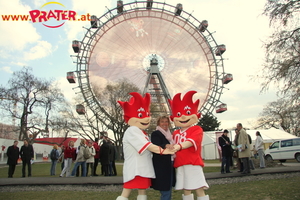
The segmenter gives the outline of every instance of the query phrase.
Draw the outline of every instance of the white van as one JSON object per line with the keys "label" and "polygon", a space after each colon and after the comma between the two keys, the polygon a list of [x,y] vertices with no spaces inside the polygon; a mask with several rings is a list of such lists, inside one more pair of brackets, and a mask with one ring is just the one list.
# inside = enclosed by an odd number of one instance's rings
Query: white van
{"label": "white van", "polygon": [[300,138],[292,138],[294,139],[289,139],[277,141],[273,142],[268,149],[265,150],[265,159],[268,160],[278,160],[281,162],[285,162],[287,158],[288,159],[296,159],[299,163],[300,161]]}

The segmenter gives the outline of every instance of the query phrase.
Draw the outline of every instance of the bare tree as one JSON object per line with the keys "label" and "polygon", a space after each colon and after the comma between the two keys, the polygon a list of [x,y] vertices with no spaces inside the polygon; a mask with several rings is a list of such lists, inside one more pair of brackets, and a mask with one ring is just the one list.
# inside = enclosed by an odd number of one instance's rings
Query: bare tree
{"label": "bare tree", "polygon": [[286,131],[292,134],[299,135],[300,133],[300,121],[298,120],[300,116],[300,105],[291,105],[289,100],[285,99],[280,99],[278,100],[270,103],[266,105],[262,112],[261,111],[260,116],[258,120],[258,127],[256,128],[267,128],[267,129],[272,127],[277,128],[277,129],[281,127],[282,128]]}
{"label": "bare tree", "polygon": [[[128,94],[131,92],[140,92],[138,88],[127,80],[123,79],[118,82],[114,84],[109,84],[103,89],[98,88],[97,85],[92,85],[94,93],[97,98],[101,103],[101,107],[105,110],[104,114],[107,115],[103,118],[100,117],[87,107],[84,114],[78,115],[72,105],[66,105],[64,109],[61,112],[61,116],[58,117],[51,123],[56,124],[55,129],[56,131],[70,134],[71,133],[75,133],[79,135],[84,138],[94,140],[94,138],[101,138],[101,136],[107,136],[107,131],[112,131],[114,136],[113,138],[109,138],[116,144],[119,152],[122,145],[122,141],[123,135],[128,126],[124,121],[123,116],[123,111],[117,102],[119,100],[124,101],[128,101],[131,96]],[[77,103],[82,103],[82,100],[77,99]]]}
{"label": "bare tree", "polygon": [[264,45],[266,52],[266,57],[264,67],[260,76],[258,77],[262,80],[262,91],[266,91],[272,83],[278,87],[279,94],[289,98],[293,105],[299,103],[300,95],[300,24],[300,0],[269,0],[265,5],[263,14],[270,18],[270,26],[275,27],[275,31]]}
{"label": "bare tree", "polygon": [[3,98],[7,99],[7,101],[2,101],[0,105],[5,112],[7,117],[11,117],[18,120],[21,123],[17,126],[19,129],[19,140],[28,139],[33,140],[40,134],[49,134],[49,122],[52,114],[53,116],[57,110],[59,103],[64,101],[64,96],[56,86],[51,84],[53,83],[47,80],[43,80],[36,77],[31,73],[32,69],[27,67],[25,67],[21,70],[13,73],[12,78],[8,82],[8,88],[1,86],[0,91]]}
{"label": "bare tree", "polygon": [[[117,102],[118,101],[128,101],[130,97],[129,93],[134,92],[140,92],[138,88],[138,87],[131,83],[126,79],[121,80],[115,84],[108,84],[104,90],[103,92],[97,93],[95,94],[107,112],[109,118],[112,125],[112,126],[108,128],[113,132],[115,140],[116,146],[120,147],[122,144],[122,139],[125,131],[128,127],[128,125],[124,122],[123,115],[123,111],[122,109]],[[101,91],[99,90],[94,90],[97,91]]]}
{"label": "bare tree", "polygon": [[78,135],[86,139],[95,141],[95,138],[100,138],[100,136],[103,136],[103,130],[107,130],[106,129],[98,118],[96,118],[94,114],[90,111],[86,110],[87,111],[83,114],[79,114],[75,112],[75,106],[70,104],[66,104],[68,105],[65,105],[64,109],[60,111],[61,115],[56,118],[52,121],[51,122],[53,126],[53,129],[57,132],[62,132],[64,136],[65,135],[70,134],[70,133]]}

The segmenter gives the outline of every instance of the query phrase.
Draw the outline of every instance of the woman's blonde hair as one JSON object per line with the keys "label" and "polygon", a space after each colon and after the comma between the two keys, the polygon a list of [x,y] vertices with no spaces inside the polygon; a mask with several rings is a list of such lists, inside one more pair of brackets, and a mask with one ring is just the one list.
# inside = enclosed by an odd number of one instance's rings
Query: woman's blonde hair
{"label": "woman's blonde hair", "polygon": [[85,139],[81,139],[80,145],[81,144],[82,145],[86,144],[86,140]]}
{"label": "woman's blonde hair", "polygon": [[75,141],[71,140],[68,142],[68,146],[72,145],[71,144],[72,142],[74,146],[74,142]]}
{"label": "woman's blonde hair", "polygon": [[53,149],[57,149],[56,150],[58,149],[58,145],[56,143],[53,147]]}
{"label": "woman's blonde hair", "polygon": [[167,119],[168,121],[169,127],[170,125],[170,120],[168,116],[167,115],[163,115],[163,116],[158,117],[157,122],[157,126],[159,126],[160,121],[163,119]]}

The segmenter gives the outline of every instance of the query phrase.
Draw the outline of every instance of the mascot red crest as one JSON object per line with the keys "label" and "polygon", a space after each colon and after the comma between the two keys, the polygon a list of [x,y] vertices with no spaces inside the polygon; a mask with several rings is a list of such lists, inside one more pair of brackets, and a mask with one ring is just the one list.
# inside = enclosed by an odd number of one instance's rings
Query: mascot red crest
{"label": "mascot red crest", "polygon": [[129,101],[130,102],[126,102],[118,101],[124,112],[124,118],[125,122],[132,126],[134,125],[142,129],[144,129],[148,127],[150,123],[151,118],[150,115],[150,94],[148,93],[145,94],[145,97],[142,97],[139,93],[135,92],[133,92],[129,94],[132,95],[132,96]]}
{"label": "mascot red crest", "polygon": [[173,122],[174,120],[174,118],[179,118],[183,115],[187,116],[196,115],[198,119],[199,119],[201,115],[202,114],[198,113],[198,108],[200,101],[199,99],[194,102],[193,101],[193,95],[198,92],[194,91],[188,91],[184,96],[182,100],[181,99],[181,93],[176,94],[173,98],[173,100],[168,100],[170,104],[172,112],[172,114],[170,117]]}

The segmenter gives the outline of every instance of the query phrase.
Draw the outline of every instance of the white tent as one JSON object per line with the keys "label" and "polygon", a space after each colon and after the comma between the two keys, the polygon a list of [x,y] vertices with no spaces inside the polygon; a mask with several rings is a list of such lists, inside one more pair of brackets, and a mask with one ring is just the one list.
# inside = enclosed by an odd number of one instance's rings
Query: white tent
{"label": "white tent", "polygon": [[[208,132],[204,132],[204,134],[202,144],[202,158],[206,160],[217,159],[221,158],[220,157],[218,149],[217,139],[222,133],[220,132],[210,131]],[[246,130],[246,132],[251,136],[252,142],[252,146],[255,142],[256,138],[256,131],[259,131],[264,141],[265,146],[265,150],[267,148],[275,141],[284,139],[297,138],[296,136],[288,133],[282,130],[273,128],[271,128],[267,130]],[[235,131],[233,130],[229,130],[229,132],[228,137],[229,137],[231,141],[233,141],[235,137]]]}
{"label": "white tent", "polygon": [[219,156],[217,148],[215,136],[215,132],[205,132],[203,136],[202,145],[202,158],[206,160],[216,159],[220,157]]}

